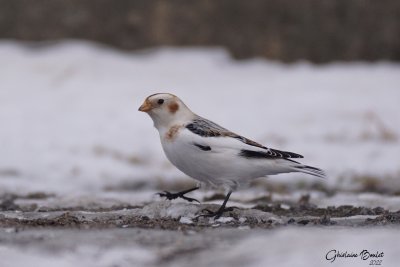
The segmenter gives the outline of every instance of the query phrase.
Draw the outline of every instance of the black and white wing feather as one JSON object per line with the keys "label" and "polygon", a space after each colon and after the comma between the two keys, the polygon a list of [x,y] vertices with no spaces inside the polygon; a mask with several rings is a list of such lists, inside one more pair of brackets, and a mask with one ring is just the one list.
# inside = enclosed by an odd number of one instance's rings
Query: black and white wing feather
{"label": "black and white wing feather", "polygon": [[[266,147],[260,144],[230,131],[215,123],[198,116],[195,119],[186,125],[187,133],[191,132],[190,139],[193,145],[208,153],[224,153],[237,155],[237,156],[251,160],[264,159],[277,160],[281,159],[286,162],[285,166],[294,171],[306,173],[323,178],[326,176],[323,170],[310,166],[302,164],[292,159],[304,158],[299,154],[291,152],[283,151]],[[285,172],[281,170],[280,172]]]}
{"label": "black and white wing feather", "polygon": [[[303,158],[302,155],[291,152],[283,151],[270,148],[264,146],[247,138],[234,133],[219,125],[213,122],[199,116],[197,116],[192,122],[186,125],[186,128],[193,133],[197,135],[205,138],[210,137],[226,137],[223,142],[222,138],[217,142],[211,141],[215,145],[219,146],[224,145],[228,145],[228,143],[233,147],[239,148],[239,155],[248,158],[265,158],[276,159]],[[241,142],[242,145],[238,144],[237,141]]]}

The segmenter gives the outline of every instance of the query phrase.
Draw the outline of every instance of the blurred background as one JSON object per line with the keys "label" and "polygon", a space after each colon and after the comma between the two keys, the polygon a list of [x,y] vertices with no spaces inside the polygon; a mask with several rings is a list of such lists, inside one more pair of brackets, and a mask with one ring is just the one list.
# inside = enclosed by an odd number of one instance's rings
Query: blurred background
{"label": "blurred background", "polygon": [[191,46],[224,47],[237,59],[260,57],[287,62],[303,60],[319,63],[335,61],[351,61],[355,60],[372,61],[383,60],[400,61],[400,2],[395,0],[376,1],[372,0],[303,0],[294,2],[289,0],[265,0],[243,1],[233,0],[203,1],[121,0],[117,1],[103,0],[94,1],[84,0],[38,0],[34,2],[23,0],[0,0],[0,37],[24,41],[50,41],[66,39],[78,39],[89,40],[112,46],[119,49],[134,50],[160,46]]}
{"label": "blurred background", "polygon": [[277,175],[261,192],[298,189],[315,190],[331,194],[340,191],[399,194],[400,154],[399,137],[400,61],[400,2],[395,0],[310,0],[292,1],[286,0],[222,1],[96,0],[0,0],[0,141],[1,149],[0,172],[1,191],[8,192],[48,191],[53,192],[116,192],[149,189],[150,193],[158,189],[182,188],[188,179],[168,163],[162,152],[157,133],[149,117],[136,111],[145,97],[155,92],[171,92],[181,97],[194,111],[235,131],[272,147],[296,152],[305,155],[304,162],[327,170],[330,178],[324,182],[302,175]]}

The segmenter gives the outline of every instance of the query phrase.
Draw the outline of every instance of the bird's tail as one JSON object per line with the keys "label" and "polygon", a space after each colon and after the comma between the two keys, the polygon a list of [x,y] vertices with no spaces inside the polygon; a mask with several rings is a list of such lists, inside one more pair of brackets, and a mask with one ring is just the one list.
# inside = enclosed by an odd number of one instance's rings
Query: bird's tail
{"label": "bird's tail", "polygon": [[314,167],[306,165],[304,165],[300,163],[297,164],[293,166],[294,171],[299,172],[305,173],[308,174],[322,178],[326,178],[326,173],[321,169]]}

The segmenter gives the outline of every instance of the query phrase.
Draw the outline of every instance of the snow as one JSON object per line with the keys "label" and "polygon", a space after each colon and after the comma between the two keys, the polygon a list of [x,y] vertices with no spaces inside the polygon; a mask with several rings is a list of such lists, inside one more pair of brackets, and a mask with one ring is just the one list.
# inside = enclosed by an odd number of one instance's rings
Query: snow
{"label": "snow", "polygon": [[199,206],[195,204],[179,203],[174,203],[174,204],[170,201],[158,201],[160,202],[155,202],[148,205],[143,208],[140,212],[142,216],[146,216],[152,219],[167,218],[179,219],[181,217],[195,218],[195,213],[199,211]]}
{"label": "snow", "polygon": [[221,217],[217,219],[216,218],[215,222],[224,223],[228,223],[234,221],[234,218],[232,217]]}
{"label": "snow", "polygon": [[[200,232],[192,232],[188,233],[161,230],[107,229],[101,230],[102,236],[98,231],[90,230],[75,232],[68,230],[26,230],[19,234],[15,243],[6,245],[0,244],[0,257],[4,267],[15,267],[24,266],[28,263],[32,266],[140,266],[248,266],[252,267],[265,266],[324,266],[330,264],[336,266],[368,266],[371,259],[363,260],[359,258],[338,258],[332,263],[326,260],[326,254],[332,250],[351,253],[358,253],[367,249],[370,253],[383,252],[382,266],[398,266],[398,230],[392,228],[386,229],[362,229],[322,228],[292,227],[273,231],[241,229],[227,229],[215,228]],[[1,238],[7,240],[8,233],[0,232]],[[36,245],[27,246],[27,242]]]}
{"label": "snow", "polygon": [[181,217],[179,221],[180,223],[185,224],[193,224],[193,222],[191,218],[187,217]]}
{"label": "snow", "polygon": [[[398,210],[400,197],[368,193],[353,194],[350,190],[359,188],[362,178],[378,179],[385,188],[400,192],[400,115],[400,63],[336,63],[320,66],[302,62],[289,65],[261,59],[234,61],[224,49],[189,48],[163,48],[131,53],[119,51],[85,42],[64,42],[35,49],[16,42],[0,40],[0,194],[15,193],[21,195],[37,191],[55,195],[42,200],[34,199],[39,208],[84,207],[93,210],[128,204],[145,203],[144,209],[119,210],[121,214],[146,216],[152,219],[172,218],[189,227],[200,206],[178,201],[160,201],[154,193],[166,185],[177,184],[188,179],[166,160],[150,118],[137,110],[146,96],[158,92],[169,92],[180,96],[193,111],[245,136],[274,148],[296,152],[306,156],[302,162],[325,169],[330,177],[323,183],[344,190],[331,196],[320,192],[311,192],[311,201],[320,207],[347,205],[379,207],[393,211]],[[0,228],[0,239],[8,242],[0,246],[1,266],[55,266],[169,266],[163,259],[176,257],[168,263],[172,266],[186,266],[194,262],[200,266],[321,266],[328,263],[324,258],[328,250],[335,249],[359,252],[363,249],[384,251],[383,266],[394,266],[398,249],[398,228],[364,229],[289,227],[278,230],[264,231],[242,226],[237,229],[227,229],[215,223],[216,228],[190,232],[129,229],[128,225],[123,226],[122,232],[104,229],[99,232],[68,230],[26,230],[16,233],[14,228]],[[266,196],[267,192],[257,187],[233,193],[230,206],[253,207],[251,200]],[[283,222],[276,215],[252,209],[243,211],[238,221],[245,223],[248,216],[264,221]],[[317,178],[296,174],[287,174],[269,178],[273,183],[315,182]],[[297,190],[289,195],[273,192],[272,201],[297,201],[305,192]],[[335,266],[367,266],[367,262],[356,259],[337,259]],[[200,199],[211,194],[195,191],[191,196]],[[15,203],[30,205],[32,200],[18,198]],[[232,217],[221,217],[217,222],[230,224]],[[9,217],[21,217],[18,212],[4,212]],[[44,213],[32,212],[31,216],[48,216]],[[148,247],[149,240],[162,242]],[[207,202],[220,205],[221,199]],[[7,239],[7,234],[18,240]],[[85,214],[92,216],[95,211]]]}
{"label": "snow", "polygon": [[[63,267],[82,266],[93,267],[97,266],[101,267],[116,266],[147,266],[150,264],[154,264],[155,257],[154,253],[143,247],[137,246],[132,246],[127,247],[119,246],[106,248],[93,244],[87,245],[77,244],[76,247],[63,250],[62,252],[53,253],[32,247],[20,248],[0,245],[0,256],[2,259],[1,267],[22,267],[27,265],[28,262],[30,266],[59,266]],[[52,249],[56,251],[57,247]]]}
{"label": "snow", "polygon": [[[253,235],[238,243],[230,249],[225,251],[222,258],[216,257],[204,257],[203,266],[229,266],[230,263],[234,266],[322,266],[329,263],[325,258],[326,253],[333,249],[350,252],[359,253],[363,250],[366,249],[372,253],[379,251],[384,252],[383,265],[388,266],[395,266],[396,260],[394,255],[397,255],[396,240],[391,234],[395,234],[399,231],[377,231],[371,234],[367,233],[369,230],[357,230],[350,232],[343,230],[299,229],[286,229],[267,234],[263,234]],[[369,264],[368,260],[364,261],[359,258],[338,258],[334,261],[335,266],[365,266]],[[281,242],[285,242],[284,250],[280,244]],[[214,251],[218,254],[222,249]]]}
{"label": "snow", "polygon": [[[400,172],[399,158],[400,108],[400,65],[389,63],[339,63],[317,66],[302,62],[290,65],[259,59],[234,62],[223,49],[187,48],[164,48],[135,53],[122,52],[84,42],[66,42],[42,48],[35,49],[13,42],[0,41],[0,120],[0,146],[2,153],[0,164],[0,190],[20,192],[47,189],[54,192],[98,192],[109,186],[128,181],[143,181],[151,185],[163,181],[186,177],[168,163],[161,149],[156,131],[147,115],[136,111],[145,97],[156,92],[170,92],[179,96],[197,113],[215,121],[234,131],[272,147],[302,153],[305,157],[303,162],[328,170],[328,184],[351,184],[351,177],[366,175],[382,178],[397,178]],[[275,181],[314,180],[303,175],[290,174],[273,177]]]}

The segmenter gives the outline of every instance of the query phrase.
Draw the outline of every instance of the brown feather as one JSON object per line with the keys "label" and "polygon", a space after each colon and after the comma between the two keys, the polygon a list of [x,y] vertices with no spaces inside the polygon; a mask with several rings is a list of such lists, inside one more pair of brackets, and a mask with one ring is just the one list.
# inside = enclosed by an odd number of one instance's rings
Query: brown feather
{"label": "brown feather", "polygon": [[174,102],[173,102],[169,104],[168,107],[169,111],[173,114],[179,109],[179,107],[178,103]]}
{"label": "brown feather", "polygon": [[177,136],[180,128],[182,128],[182,126],[178,125],[174,125],[176,126],[172,126],[165,135],[166,140],[171,141],[173,141]]}

